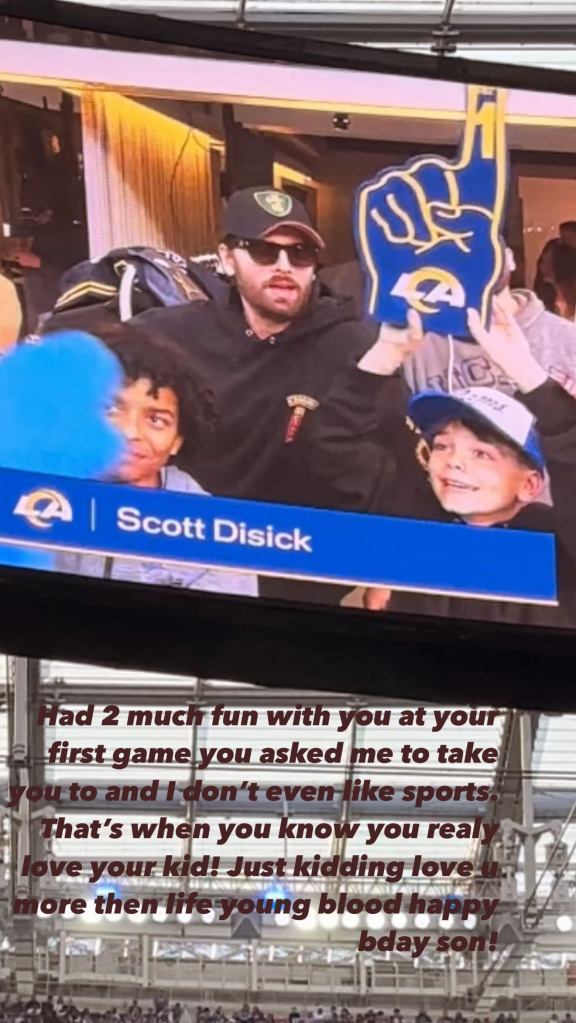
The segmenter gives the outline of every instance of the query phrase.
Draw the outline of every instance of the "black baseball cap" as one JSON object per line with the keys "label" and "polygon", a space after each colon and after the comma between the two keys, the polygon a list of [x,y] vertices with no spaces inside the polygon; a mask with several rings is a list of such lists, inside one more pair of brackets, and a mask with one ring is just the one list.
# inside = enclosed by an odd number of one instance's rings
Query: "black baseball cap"
{"label": "black baseball cap", "polygon": [[265,187],[244,189],[236,192],[231,195],[223,215],[222,224],[222,237],[232,236],[241,239],[260,239],[283,227],[296,229],[308,238],[321,250],[325,247],[324,241],[312,226],[307,212],[303,204],[297,199],[282,191]]}

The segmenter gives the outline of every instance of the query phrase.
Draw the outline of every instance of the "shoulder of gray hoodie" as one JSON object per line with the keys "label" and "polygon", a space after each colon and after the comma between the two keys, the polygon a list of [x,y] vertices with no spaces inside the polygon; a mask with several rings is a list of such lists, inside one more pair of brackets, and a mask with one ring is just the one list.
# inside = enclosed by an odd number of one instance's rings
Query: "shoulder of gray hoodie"
{"label": "shoulder of gray hoodie", "polygon": [[[547,311],[534,293],[520,289],[512,293],[522,299],[516,318],[528,340],[533,354],[546,372],[572,394],[576,396],[576,324]],[[453,340],[453,354],[452,387],[457,389],[465,387],[487,386],[512,394],[516,391],[515,385],[489,358],[475,342],[461,340]],[[418,353],[410,358],[405,367],[405,377],[411,392],[429,389],[449,390],[450,342],[446,337],[428,333]]]}
{"label": "shoulder of gray hoodie", "polygon": [[[256,574],[214,569],[199,565],[158,563],[117,557],[109,558],[99,555],[69,552],[57,554],[55,571],[86,576],[167,586],[211,592],[250,596],[258,596],[258,583]],[[190,475],[170,465],[162,473],[162,489],[169,491],[209,496]]]}

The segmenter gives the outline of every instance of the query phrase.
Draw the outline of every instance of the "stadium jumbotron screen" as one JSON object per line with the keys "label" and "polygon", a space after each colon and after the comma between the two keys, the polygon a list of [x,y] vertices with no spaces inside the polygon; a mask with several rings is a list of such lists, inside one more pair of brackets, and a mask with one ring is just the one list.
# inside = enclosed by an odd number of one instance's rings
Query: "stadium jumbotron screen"
{"label": "stadium jumbotron screen", "polygon": [[166,45],[145,56],[78,35],[78,45],[52,40],[48,31],[43,41],[13,37],[0,39],[0,342],[0,565],[97,579],[363,611],[373,617],[401,613],[529,626],[576,627],[576,263],[576,190],[572,179],[559,184],[567,153],[573,152],[576,97],[371,72],[202,55]]}

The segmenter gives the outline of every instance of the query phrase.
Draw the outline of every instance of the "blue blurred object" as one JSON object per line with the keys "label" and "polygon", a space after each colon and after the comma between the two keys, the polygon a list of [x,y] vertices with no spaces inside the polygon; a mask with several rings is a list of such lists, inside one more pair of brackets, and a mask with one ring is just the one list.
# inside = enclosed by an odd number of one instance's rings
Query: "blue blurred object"
{"label": "blue blurred object", "polygon": [[[119,362],[104,344],[90,334],[78,331],[67,331],[48,335],[35,344],[25,344],[11,351],[0,362],[0,467],[70,477],[94,479],[109,473],[122,458],[124,443],[122,436],[107,419],[107,409],[122,383],[122,370]],[[0,550],[0,564],[49,569],[54,565],[53,556],[43,552],[3,546]]]}

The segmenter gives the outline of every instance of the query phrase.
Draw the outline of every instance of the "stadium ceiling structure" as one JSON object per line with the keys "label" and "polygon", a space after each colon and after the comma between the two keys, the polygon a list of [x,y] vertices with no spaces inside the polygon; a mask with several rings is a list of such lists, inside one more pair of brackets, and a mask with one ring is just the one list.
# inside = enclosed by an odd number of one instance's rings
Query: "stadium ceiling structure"
{"label": "stadium ceiling structure", "polygon": [[[246,996],[261,1003],[312,1005],[328,999],[357,1007],[412,999],[438,1009],[447,999],[472,1008],[477,1017],[514,1005],[542,1010],[569,1004],[576,915],[576,776],[573,768],[576,716],[505,711],[482,730],[482,743],[498,749],[497,761],[474,767],[430,761],[424,765],[374,764],[351,767],[350,748],[387,746],[397,752],[406,737],[393,715],[400,705],[391,700],[263,688],[217,680],[189,679],[53,662],[37,662],[8,658],[0,662],[0,842],[0,975],[21,994],[56,985],[71,997],[87,993],[116,1000],[167,989],[176,997],[237,1003]],[[498,913],[488,925],[478,916],[448,924],[433,912],[355,913],[323,920],[314,909],[323,890],[337,895],[342,887],[357,898],[391,897],[402,888],[389,876],[360,875],[349,880],[301,875],[262,877],[231,872],[240,854],[245,862],[266,858],[361,858],[366,853],[378,860],[409,864],[417,854],[432,862],[467,859],[474,864],[473,877],[458,880],[429,875],[408,886],[426,899],[455,900],[455,894],[500,900]],[[102,889],[126,897],[157,897],[162,905],[154,915],[74,916],[12,916],[13,897],[92,898],[99,888],[89,883],[93,857],[117,861],[179,859],[221,858],[217,877],[119,876]],[[241,797],[227,805],[212,799],[210,785],[240,785],[247,768],[222,762],[202,769],[199,751],[204,747],[243,746],[249,736],[252,749],[295,741],[325,749],[344,741],[342,763],[275,768],[252,762],[249,778],[259,784],[329,786],[333,798],[311,801],[293,794],[277,804]],[[188,892],[199,890],[219,903],[232,897],[310,898],[310,915],[299,920],[286,913],[255,921],[250,916],[225,921],[185,911],[167,918],[162,901],[175,886]],[[376,932],[392,927],[402,934],[484,935],[494,928],[500,933],[499,949],[450,954],[427,952],[417,962],[393,952],[357,953],[358,930],[369,925]],[[418,810],[400,797],[404,785],[449,786],[488,785],[498,798],[485,810],[485,822],[499,825],[491,854],[499,866],[497,878],[482,869],[488,850],[470,828],[479,814],[473,802],[426,801]],[[50,750],[65,739],[72,748],[102,742],[108,748],[189,748],[188,763],[131,762],[119,772],[109,760],[98,767],[51,758]],[[352,710],[392,708],[392,723],[355,723],[342,735],[335,725],[267,727],[268,708],[290,708],[296,705]],[[95,817],[124,822],[122,837],[41,836],[41,820],[63,816],[72,824]],[[375,784],[395,786],[394,800],[377,806],[343,799],[344,787],[369,776]],[[46,704],[76,712],[90,703],[101,726],[39,724],[38,708]],[[57,864],[74,859],[83,865],[74,877],[55,872],[28,883],[22,871],[25,855]],[[461,834],[436,838],[408,834],[415,824],[435,820],[464,825]],[[226,845],[217,844],[219,821],[241,820],[254,835]],[[156,725],[154,716],[192,705],[206,711],[204,720]],[[475,728],[448,722],[442,731],[443,741],[460,746],[479,737]],[[285,815],[305,828],[325,821],[322,834],[278,836],[278,818]],[[372,850],[365,844],[368,820],[392,823],[395,830]],[[9,806],[8,785],[38,786],[44,797]],[[215,704],[238,712],[238,724],[219,730],[209,722]],[[135,787],[137,799],[114,805],[105,799],[110,784]],[[157,833],[154,824],[163,815],[170,824],[190,824],[190,835]],[[71,782],[95,786],[90,803],[71,800]],[[162,797],[168,779],[194,794],[173,801]],[[132,823],[151,830],[144,842],[130,837]],[[347,822],[358,826],[351,835],[326,827]],[[145,798],[155,778],[159,781],[161,798]],[[260,713],[249,728],[242,724],[242,712]],[[272,825],[265,845],[257,829]],[[139,724],[130,723],[129,713],[137,711]]]}
{"label": "stadium ceiling structure", "polygon": [[562,68],[576,67],[576,6],[572,0],[105,0],[83,0],[94,5],[207,23],[233,25],[248,29],[270,31],[373,46],[415,49],[422,51],[473,56],[477,58]]}

